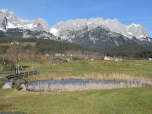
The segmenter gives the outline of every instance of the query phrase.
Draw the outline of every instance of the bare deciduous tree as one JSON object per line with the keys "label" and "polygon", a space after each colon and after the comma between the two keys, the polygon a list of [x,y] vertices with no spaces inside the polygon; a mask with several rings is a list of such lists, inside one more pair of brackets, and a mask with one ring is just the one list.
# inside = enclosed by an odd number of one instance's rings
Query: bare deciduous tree
{"label": "bare deciduous tree", "polygon": [[30,50],[29,58],[32,63],[32,70],[33,68],[34,61],[36,61],[36,55],[37,49],[34,47],[33,46]]}
{"label": "bare deciduous tree", "polygon": [[16,61],[16,68],[18,72],[19,70],[19,64],[21,56],[20,54],[21,46],[17,45],[16,46],[15,44],[11,46],[6,52],[6,56],[9,61],[9,62],[11,66],[11,71],[14,67]]}
{"label": "bare deciduous tree", "polygon": [[46,61],[46,56],[42,56],[42,54],[40,54],[36,55],[37,62],[38,61],[41,65],[42,68],[42,63]]}

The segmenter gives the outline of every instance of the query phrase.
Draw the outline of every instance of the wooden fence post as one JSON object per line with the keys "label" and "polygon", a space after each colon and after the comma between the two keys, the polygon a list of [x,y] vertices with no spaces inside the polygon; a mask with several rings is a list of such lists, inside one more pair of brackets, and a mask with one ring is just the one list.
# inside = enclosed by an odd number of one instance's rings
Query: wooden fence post
{"label": "wooden fence post", "polygon": [[24,74],[23,79],[25,76],[25,71]]}
{"label": "wooden fence post", "polygon": [[25,77],[25,71],[24,73],[24,79]]}
{"label": "wooden fence post", "polygon": [[[38,70],[33,71],[35,70],[32,71],[34,72],[30,71],[22,73],[17,73],[9,75],[4,77],[4,84],[7,82],[11,82],[11,88],[13,85],[13,83],[15,83],[19,84],[20,83],[20,79],[23,77],[24,79],[27,75],[26,73],[28,73],[28,77],[29,76],[33,74],[33,75],[37,75],[38,74]],[[15,81],[12,80],[14,80],[18,79],[16,78],[19,77],[19,80]],[[22,74],[23,74],[23,75],[22,76]],[[18,75],[19,75],[19,76],[18,77]]]}
{"label": "wooden fence post", "polygon": [[13,84],[13,79],[11,79],[11,89]]}

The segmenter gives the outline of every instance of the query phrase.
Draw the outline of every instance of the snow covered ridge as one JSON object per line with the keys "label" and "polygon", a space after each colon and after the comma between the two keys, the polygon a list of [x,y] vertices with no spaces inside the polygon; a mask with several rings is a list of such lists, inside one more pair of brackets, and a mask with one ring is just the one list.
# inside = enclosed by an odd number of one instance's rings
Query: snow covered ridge
{"label": "snow covered ridge", "polygon": [[[63,36],[65,37],[67,37],[62,34],[67,30],[72,31],[74,31],[83,30],[81,29],[87,26],[88,27],[88,31],[89,31],[98,27],[98,26],[102,26],[112,31],[113,32],[119,33],[131,39],[132,37],[136,37],[137,39],[142,40],[142,38],[144,38],[149,37],[149,33],[147,31],[142,25],[138,24],[132,24],[128,26],[126,25],[121,24],[117,19],[112,19],[114,20],[108,19],[104,21],[102,17],[97,17],[96,19],[92,18],[88,20],[87,19],[83,19],[69,20],[65,22],[62,22],[62,21],[57,24],[50,29],[50,33],[54,34],[54,35],[62,38]],[[66,33],[65,35],[67,35]]]}
{"label": "snow covered ridge", "polygon": [[19,18],[12,12],[10,12],[6,9],[2,9],[1,11],[0,9],[0,30],[6,31],[7,29],[18,28],[23,29],[27,29],[33,31],[43,31],[50,32],[49,24],[43,19],[40,18],[34,19],[31,21],[32,20],[27,20]]}

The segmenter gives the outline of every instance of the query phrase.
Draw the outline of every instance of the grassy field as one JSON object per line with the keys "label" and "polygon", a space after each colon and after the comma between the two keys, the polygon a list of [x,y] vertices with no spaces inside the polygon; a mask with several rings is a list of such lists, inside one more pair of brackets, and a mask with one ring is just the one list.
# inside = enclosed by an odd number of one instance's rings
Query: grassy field
{"label": "grassy field", "polygon": [[152,87],[145,87],[141,88],[134,88],[120,89],[98,90],[93,90],[68,93],[70,92],[58,93],[39,93],[29,92],[22,90],[18,92],[10,89],[6,89],[4,90],[0,89],[0,112],[22,112],[30,114],[56,114],[54,113],[63,114],[79,114],[77,113],[84,114],[84,113],[91,114],[101,114],[99,113],[108,114],[123,114],[121,113],[128,114],[151,114],[152,112]]}
{"label": "grassy field", "polygon": [[[73,62],[68,62],[63,64],[47,67],[39,69],[39,72],[43,72],[47,74],[49,79],[49,77],[56,77],[60,76],[61,77],[74,76],[78,76],[91,75],[102,74],[109,75],[115,73],[121,74],[125,74],[137,76],[142,76],[147,78],[152,79],[152,61],[132,61],[132,63],[129,61],[124,62],[106,61],[71,61]],[[54,74],[50,72],[53,72],[58,72],[58,74]],[[47,76],[41,75],[43,76],[37,76],[40,77],[47,77]],[[52,74],[49,74],[45,72],[49,72]],[[72,71],[74,72],[71,72]]]}
{"label": "grassy field", "polygon": [[[42,64],[43,68],[40,68],[38,69],[40,73],[44,73],[43,74],[29,77],[30,81],[32,78],[33,82],[35,80],[46,80],[54,78],[62,78],[74,76],[75,77],[79,76],[83,77],[87,75],[89,75],[89,77],[92,77],[92,75],[96,75],[101,74],[109,75],[114,73],[117,74],[125,74],[137,76],[141,76],[145,77],[149,79],[152,79],[152,61],[131,61],[133,62],[128,61],[124,62],[106,61],[99,61],[95,60],[97,61],[73,61],[62,64],[57,65],[53,65],[51,66],[51,62],[47,62]],[[26,68],[30,68],[32,67],[32,63],[20,63],[20,67],[21,66],[26,69]],[[34,67],[41,67],[41,64],[39,63],[34,63]],[[4,77],[1,74],[0,78]],[[43,67],[45,66],[49,66],[51,67]],[[52,73],[54,72],[59,72],[57,73]],[[26,79],[28,79],[27,77]]]}
{"label": "grassy field", "polygon": [[[76,114],[80,113],[81,114],[85,113],[92,114],[101,114],[99,113],[108,114],[110,113],[115,114],[122,114],[120,113],[129,114],[152,114],[152,87],[139,87],[137,88],[128,88],[118,89],[96,90],[89,90],[73,92],[63,92],[59,93],[55,92],[48,92],[50,93],[45,92],[41,93],[42,92],[31,92],[23,90],[18,91],[15,89],[4,89],[0,88],[0,112],[22,112],[30,114],[38,114],[45,113],[56,114],[54,113],[63,114]],[[39,72],[44,74],[32,76],[22,79],[22,82],[29,82],[38,80],[61,79],[75,78],[79,76],[84,77],[88,77],[88,79],[110,78],[114,80],[117,78],[121,80],[126,79],[124,80],[128,80],[131,78],[135,79],[138,78],[148,79],[152,80],[152,61],[129,61],[123,62],[101,61],[74,61],[72,62],[68,62],[64,64],[49,66],[51,67],[39,68]],[[23,65],[30,67],[27,62]],[[4,82],[0,81],[0,86],[2,86]]]}
{"label": "grassy field", "polygon": [[63,71],[84,70],[130,70],[145,72],[143,71],[147,72],[151,72],[152,70],[152,61],[135,61],[129,62],[131,61],[122,62],[108,61],[98,60],[100,61],[97,60],[93,61],[75,61],[69,62],[62,64],[51,67],[43,68],[39,70],[42,72],[59,71]]}

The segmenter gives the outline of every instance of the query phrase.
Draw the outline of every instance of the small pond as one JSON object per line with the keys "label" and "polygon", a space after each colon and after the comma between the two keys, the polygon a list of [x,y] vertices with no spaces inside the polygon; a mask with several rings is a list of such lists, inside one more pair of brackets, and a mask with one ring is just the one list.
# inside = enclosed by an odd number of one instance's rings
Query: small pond
{"label": "small pond", "polygon": [[74,79],[67,79],[63,80],[53,80],[37,81],[33,82],[25,83],[26,88],[28,91],[41,92],[52,92],[69,91],[75,91],[82,90],[99,89],[109,89],[122,88],[133,87],[137,87],[150,86],[152,84],[151,80],[150,82],[142,81],[134,81],[130,82],[120,81],[101,80],[90,80],[82,79],[84,80]]}

